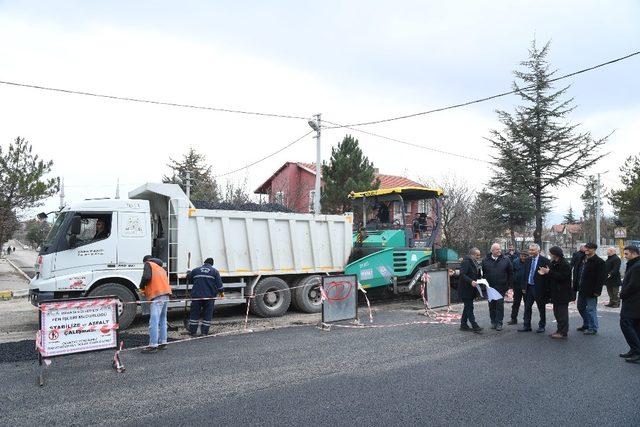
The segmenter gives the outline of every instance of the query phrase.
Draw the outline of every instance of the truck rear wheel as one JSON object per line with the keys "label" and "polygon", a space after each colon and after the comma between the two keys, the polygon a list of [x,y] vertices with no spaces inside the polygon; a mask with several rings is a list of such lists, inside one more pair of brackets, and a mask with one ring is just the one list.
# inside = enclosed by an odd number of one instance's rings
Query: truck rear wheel
{"label": "truck rear wheel", "polygon": [[251,312],[261,317],[275,317],[282,316],[287,310],[291,302],[291,292],[286,282],[278,277],[268,277],[259,281],[254,288],[253,293],[257,297],[250,299],[250,308]]}
{"label": "truck rear wheel", "polygon": [[137,305],[132,303],[136,300],[134,295],[126,286],[116,283],[108,283],[99,286],[92,290],[88,295],[92,297],[115,296],[122,302],[126,304],[119,304],[119,329],[123,330],[129,327],[133,321],[136,315]]}
{"label": "truck rear wheel", "polygon": [[294,285],[292,291],[293,294],[292,301],[293,306],[298,310],[307,313],[319,313],[322,309],[322,303],[320,287],[321,285],[321,277],[317,275],[303,277],[297,280]]}

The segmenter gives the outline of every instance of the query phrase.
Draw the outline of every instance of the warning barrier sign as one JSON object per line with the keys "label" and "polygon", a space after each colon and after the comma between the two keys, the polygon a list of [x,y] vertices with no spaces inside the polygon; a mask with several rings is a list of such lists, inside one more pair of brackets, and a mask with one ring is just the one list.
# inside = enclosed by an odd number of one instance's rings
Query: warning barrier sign
{"label": "warning barrier sign", "polygon": [[113,349],[117,347],[118,317],[118,299],[114,297],[99,298],[84,298],[67,300],[63,303],[54,301],[48,301],[40,303],[40,325],[37,346],[42,358],[48,358],[68,354],[108,349]]}
{"label": "warning barrier sign", "polygon": [[334,322],[344,320],[357,319],[357,275],[341,275],[339,276],[326,276],[322,277],[321,291],[322,293],[322,322]]}

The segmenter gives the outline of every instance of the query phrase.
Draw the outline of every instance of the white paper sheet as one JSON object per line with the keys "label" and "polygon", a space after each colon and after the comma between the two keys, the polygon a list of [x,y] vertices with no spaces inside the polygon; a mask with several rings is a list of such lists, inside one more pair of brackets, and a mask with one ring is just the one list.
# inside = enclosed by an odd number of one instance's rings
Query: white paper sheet
{"label": "white paper sheet", "polygon": [[[486,279],[480,279],[475,282],[479,285],[484,285],[486,287],[487,293],[487,297],[488,301],[498,300],[503,298],[503,297],[498,291],[491,287],[489,285]],[[482,288],[479,286],[477,288],[479,291],[481,296],[485,296],[483,294]]]}

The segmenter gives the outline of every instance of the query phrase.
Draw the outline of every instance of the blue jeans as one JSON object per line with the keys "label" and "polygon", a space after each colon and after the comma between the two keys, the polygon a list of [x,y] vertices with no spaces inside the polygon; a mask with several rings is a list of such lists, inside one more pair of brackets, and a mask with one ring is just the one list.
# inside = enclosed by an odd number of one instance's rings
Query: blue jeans
{"label": "blue jeans", "polygon": [[169,297],[166,295],[155,297],[149,304],[150,308],[149,333],[150,339],[149,347],[156,347],[160,344],[166,344],[167,340],[167,309]]}
{"label": "blue jeans", "polygon": [[596,333],[598,329],[597,306],[597,297],[590,297],[584,296],[579,291],[577,301],[577,307],[580,314],[583,320],[583,327],[589,330],[596,331]]}

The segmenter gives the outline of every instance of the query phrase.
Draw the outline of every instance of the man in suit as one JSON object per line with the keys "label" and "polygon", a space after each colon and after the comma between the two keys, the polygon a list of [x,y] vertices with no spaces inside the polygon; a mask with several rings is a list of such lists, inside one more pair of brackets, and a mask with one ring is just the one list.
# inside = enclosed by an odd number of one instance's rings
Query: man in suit
{"label": "man in suit", "polygon": [[615,248],[612,247],[607,249],[607,253],[608,257],[605,263],[607,275],[606,282],[605,282],[610,301],[605,305],[608,307],[616,308],[620,306],[619,290],[621,285],[621,273],[620,275],[621,259],[617,254]]}
{"label": "man in suit", "polygon": [[529,246],[529,258],[525,259],[524,272],[525,282],[523,286],[523,291],[525,299],[525,306],[523,323],[523,327],[517,331],[522,332],[532,331],[531,324],[532,308],[535,301],[539,314],[539,321],[537,333],[544,333],[546,325],[546,303],[548,298],[546,286],[547,276],[539,274],[539,268],[550,266],[550,260],[540,254],[540,246],[534,243]]}

